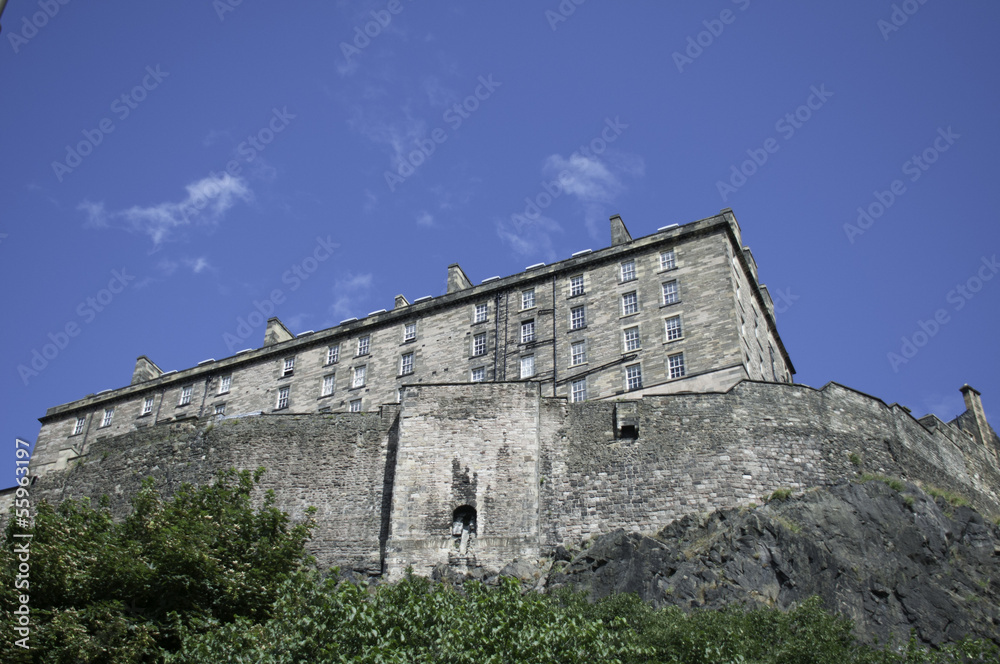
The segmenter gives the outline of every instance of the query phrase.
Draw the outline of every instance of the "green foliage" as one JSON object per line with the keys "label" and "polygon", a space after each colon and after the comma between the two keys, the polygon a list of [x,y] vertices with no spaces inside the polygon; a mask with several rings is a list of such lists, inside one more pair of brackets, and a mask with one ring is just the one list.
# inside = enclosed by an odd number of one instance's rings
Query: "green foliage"
{"label": "green foliage", "polygon": [[639,661],[634,632],[629,630],[623,617],[615,617],[608,625],[585,614],[586,601],[577,598],[565,605],[559,597],[522,592],[518,581],[507,578],[494,588],[471,582],[462,591],[412,575],[395,584],[379,586],[372,594],[362,587],[305,571],[286,583],[271,620],[258,624],[243,618],[225,626],[212,620],[195,630],[185,631],[181,650],[168,661],[178,664],[212,664],[223,661],[251,661],[263,664],[324,663],[343,662],[399,664],[415,662],[494,664],[506,662],[531,662],[540,664]]}
{"label": "green foliage", "polygon": [[958,494],[931,486],[924,488],[928,494],[936,498],[941,498],[954,507],[968,507],[972,505],[966,498]]}
{"label": "green foliage", "polygon": [[211,618],[226,623],[242,615],[257,621],[269,617],[281,583],[305,562],[304,545],[310,534],[311,522],[290,527],[288,516],[274,507],[274,496],[267,494],[260,509],[252,508],[251,495],[264,470],[220,473],[212,486],[183,486],[171,499],[164,501],[148,480],[132,501],[133,513],[122,522],[114,522],[104,500],[97,510],[86,500],[66,500],[57,507],[40,502],[30,542],[30,588],[15,592],[14,581],[18,560],[12,552],[15,544],[13,519],[8,525],[0,561],[0,620],[11,625],[18,592],[28,593],[33,627],[29,652],[12,646],[9,638],[0,648],[0,659],[6,662],[135,662],[158,661],[161,646],[176,647],[176,631],[194,620]]}
{"label": "green foliage", "polygon": [[848,458],[851,464],[859,467],[862,463],[861,457],[856,453],[850,453]]}
{"label": "green foliage", "polygon": [[783,501],[787,500],[791,497],[792,493],[792,489],[788,488],[784,488],[776,490],[768,496],[765,497],[765,502],[778,501]]}
{"label": "green foliage", "polygon": [[212,620],[184,630],[180,651],[167,657],[170,664],[212,664],[225,661],[272,664],[357,662],[367,664],[439,663],[452,664],[618,662],[622,664],[939,664],[963,661],[995,661],[1000,652],[992,643],[967,641],[930,652],[913,640],[901,647],[869,648],[854,641],[851,621],[823,611],[819,598],[812,598],[788,613],[770,609],[683,612],[677,608],[654,609],[634,595],[615,595],[592,604],[584,596],[563,590],[550,595],[523,592],[515,579],[504,579],[496,589],[473,582],[460,589],[411,576],[373,591],[312,572],[301,572],[286,583],[271,619],[260,624],[244,618],[225,625]]}
{"label": "green foliage", "polygon": [[901,492],[905,490],[905,484],[899,479],[892,478],[879,474],[871,474],[865,473],[860,478],[860,482],[865,483],[871,481],[881,481],[897,492]]}

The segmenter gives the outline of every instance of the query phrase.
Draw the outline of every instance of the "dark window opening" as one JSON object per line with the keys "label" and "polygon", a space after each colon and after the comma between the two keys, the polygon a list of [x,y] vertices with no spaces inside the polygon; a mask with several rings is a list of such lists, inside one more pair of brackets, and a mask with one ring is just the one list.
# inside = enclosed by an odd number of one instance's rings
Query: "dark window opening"
{"label": "dark window opening", "polygon": [[476,518],[477,514],[475,508],[467,505],[463,505],[455,509],[453,513],[451,533],[459,550],[459,554],[465,556],[468,552],[470,543],[472,539],[476,534],[477,528]]}

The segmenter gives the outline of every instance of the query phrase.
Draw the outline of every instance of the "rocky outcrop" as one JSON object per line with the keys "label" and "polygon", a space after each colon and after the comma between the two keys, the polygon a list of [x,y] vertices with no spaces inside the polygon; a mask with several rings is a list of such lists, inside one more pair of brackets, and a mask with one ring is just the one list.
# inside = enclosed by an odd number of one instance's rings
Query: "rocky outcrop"
{"label": "rocky outcrop", "polygon": [[566,586],[589,591],[597,598],[618,592],[636,593],[656,606],[719,608],[735,603],[788,609],[811,596],[820,595],[826,607],[854,620],[858,637],[867,642],[908,639],[912,628],[923,642],[936,645],[969,636],[1000,640],[1000,528],[973,510],[927,494],[916,485],[872,479],[866,482],[848,482],[794,496],[780,493],[764,506],[716,511],[705,517],[683,517],[652,537],[620,530],[597,538],[566,562],[561,550],[546,579],[538,583],[549,589]]}

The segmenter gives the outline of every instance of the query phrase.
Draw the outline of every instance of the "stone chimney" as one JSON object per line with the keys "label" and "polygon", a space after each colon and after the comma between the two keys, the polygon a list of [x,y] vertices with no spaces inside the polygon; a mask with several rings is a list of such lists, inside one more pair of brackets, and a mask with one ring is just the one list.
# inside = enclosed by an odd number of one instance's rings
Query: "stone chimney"
{"label": "stone chimney", "polygon": [[458,264],[452,264],[448,267],[447,290],[448,294],[473,287],[472,283]]}
{"label": "stone chimney", "polygon": [[620,215],[614,215],[610,217],[610,222],[612,246],[614,246],[627,243],[632,241],[632,238],[624,224]]}
{"label": "stone chimney", "polygon": [[131,384],[135,384],[156,378],[163,374],[163,371],[154,363],[150,359],[143,355],[138,357],[136,363],[131,382]]}
{"label": "stone chimney", "polygon": [[267,320],[267,326],[264,341],[264,347],[265,347],[293,339],[294,335],[289,331],[277,317],[273,317]]}
{"label": "stone chimney", "polygon": [[408,300],[402,294],[398,294],[400,295],[395,296],[394,309],[398,309],[404,307],[409,306]]}
{"label": "stone chimney", "polygon": [[979,444],[986,445],[988,440],[991,438],[990,431],[983,409],[979,392],[966,383],[961,389],[967,409],[971,420],[970,424],[972,429],[970,432]]}

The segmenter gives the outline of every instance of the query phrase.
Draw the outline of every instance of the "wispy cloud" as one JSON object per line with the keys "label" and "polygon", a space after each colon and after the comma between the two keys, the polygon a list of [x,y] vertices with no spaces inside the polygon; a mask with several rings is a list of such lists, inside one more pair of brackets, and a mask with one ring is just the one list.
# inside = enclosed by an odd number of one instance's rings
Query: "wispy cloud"
{"label": "wispy cloud", "polygon": [[383,148],[389,148],[391,168],[396,169],[405,159],[407,154],[417,149],[417,141],[425,136],[428,130],[426,121],[413,116],[409,102],[401,108],[402,116],[391,117],[382,109],[355,106],[348,124],[351,129],[359,133],[373,143]]}
{"label": "wispy cloud", "polygon": [[416,221],[417,225],[423,227],[429,228],[434,226],[434,217],[429,212],[425,211],[421,211],[417,216]]}
{"label": "wispy cloud", "polygon": [[626,189],[623,178],[637,178],[644,175],[644,160],[636,155],[617,153],[610,153],[604,158],[588,157],[573,152],[567,159],[557,154],[551,155],[546,159],[543,168],[543,175],[550,178],[557,178],[566,194],[576,198],[583,207],[585,223],[591,236],[595,238],[599,229],[598,224],[607,216],[608,208]]}
{"label": "wispy cloud", "polygon": [[243,179],[226,173],[207,177],[186,186],[187,196],[179,202],[169,201],[145,207],[137,206],[117,211],[108,211],[103,202],[83,201],[77,208],[86,212],[88,217],[87,226],[95,228],[122,228],[129,231],[148,235],[156,245],[173,238],[177,232],[193,224],[208,226],[215,226],[225,217],[226,213],[240,201],[248,202],[253,200],[253,194]]}
{"label": "wispy cloud", "polygon": [[361,317],[357,311],[358,307],[369,294],[373,283],[373,277],[371,273],[348,274],[335,280],[333,288],[333,302],[328,310],[336,322],[351,317]]}
{"label": "wispy cloud", "polygon": [[497,234],[506,245],[521,256],[538,256],[550,260],[555,258],[552,235],[563,232],[563,227],[548,208],[561,199],[572,200],[580,209],[589,235],[598,240],[602,222],[608,218],[610,206],[627,190],[626,181],[644,176],[644,161],[639,155],[609,151],[600,157],[588,156],[575,152],[567,157],[555,153],[544,159],[541,170],[542,180],[537,191],[524,199],[524,206],[507,217],[496,220]]}

